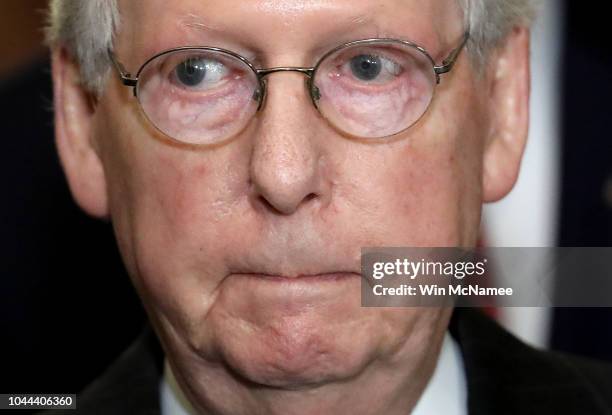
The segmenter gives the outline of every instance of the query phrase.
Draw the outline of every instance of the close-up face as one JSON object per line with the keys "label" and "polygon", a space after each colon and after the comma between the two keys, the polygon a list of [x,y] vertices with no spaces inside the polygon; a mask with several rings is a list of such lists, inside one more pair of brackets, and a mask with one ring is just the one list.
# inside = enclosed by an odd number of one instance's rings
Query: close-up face
{"label": "close-up face", "polygon": [[[524,105],[525,85],[495,85],[493,78],[506,70],[502,63],[495,72],[476,67],[466,49],[460,54],[452,71],[442,75],[428,110],[409,128],[390,137],[360,138],[344,130],[364,128],[364,135],[375,135],[361,124],[375,123],[383,130],[397,121],[410,104],[425,87],[403,75],[419,70],[393,61],[394,51],[376,61],[358,62],[373,53],[368,49],[337,58],[318,74],[322,86],[335,93],[328,100],[345,124],[334,124],[314,106],[302,72],[276,72],[265,76],[266,96],[259,111],[244,115],[252,103],[241,98],[248,86],[231,62],[202,58],[197,65],[188,53],[150,66],[148,90],[141,89],[138,97],[156,109],[145,115],[132,93],[112,71],[100,96],[91,100],[78,130],[87,136],[91,154],[72,164],[59,144],[68,176],[90,175],[88,186],[72,186],[77,201],[93,215],[111,218],[126,266],[156,328],[179,380],[191,397],[213,373],[231,373],[234,381],[294,391],[346,381],[373,370],[392,378],[397,365],[416,372],[425,370],[423,357],[438,348],[452,310],[431,308],[402,309],[364,308],[360,307],[360,256],[362,247],[399,246],[475,246],[482,203],[502,197],[512,186],[521,147],[508,160],[498,155],[510,144],[495,148],[495,133],[512,140],[490,107],[498,88],[524,89],[499,107]],[[455,0],[373,0],[259,1],[144,0],[119,2],[121,25],[115,39],[114,56],[134,76],[145,60],[168,49],[185,46],[221,47],[245,57],[257,68],[314,66],[324,54],[340,44],[367,38],[392,38],[414,42],[425,49],[438,66],[462,41],[466,30],[463,13]],[[249,115],[243,126],[224,139],[208,143],[206,135],[225,135],[224,124]],[[162,133],[151,117],[176,134],[188,134],[188,144]],[[215,117],[197,112],[206,107]],[[378,111],[375,116],[356,107]],[[207,393],[222,393],[223,385]]]}

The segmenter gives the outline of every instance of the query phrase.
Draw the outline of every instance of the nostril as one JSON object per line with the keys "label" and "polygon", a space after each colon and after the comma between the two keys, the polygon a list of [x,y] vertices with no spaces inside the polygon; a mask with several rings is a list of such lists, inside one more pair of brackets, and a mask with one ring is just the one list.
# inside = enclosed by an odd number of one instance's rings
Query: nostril
{"label": "nostril", "polygon": [[318,196],[314,193],[312,193],[308,194],[304,199],[304,202],[307,202],[311,200],[316,198]]}
{"label": "nostril", "polygon": [[282,212],[278,209],[263,196],[259,195],[258,198],[259,202],[261,203],[263,207],[277,214],[282,214]]}
{"label": "nostril", "polygon": [[306,204],[310,201],[318,198],[318,195],[315,193],[310,193],[302,199],[300,203],[293,205],[293,204],[285,206],[280,203],[273,203],[267,198],[263,195],[258,195],[257,199],[262,207],[269,211],[275,213],[273,214],[285,215],[289,214],[293,212],[301,205]]}

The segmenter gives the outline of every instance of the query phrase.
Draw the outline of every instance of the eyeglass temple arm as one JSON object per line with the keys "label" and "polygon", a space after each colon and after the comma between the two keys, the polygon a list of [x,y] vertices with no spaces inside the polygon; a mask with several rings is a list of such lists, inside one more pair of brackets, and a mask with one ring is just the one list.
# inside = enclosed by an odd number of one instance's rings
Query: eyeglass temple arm
{"label": "eyeglass temple arm", "polygon": [[451,51],[447,58],[443,60],[442,65],[434,66],[434,70],[437,76],[450,72],[453,68],[459,55],[463,49],[466,45],[470,37],[470,33],[468,29],[465,34],[463,40],[459,46]]}
{"label": "eyeglass temple arm", "polygon": [[121,81],[123,85],[133,87],[137,86],[138,79],[133,77],[130,73],[126,71],[124,67],[115,57],[113,52],[109,50],[108,53],[109,57],[118,73]]}

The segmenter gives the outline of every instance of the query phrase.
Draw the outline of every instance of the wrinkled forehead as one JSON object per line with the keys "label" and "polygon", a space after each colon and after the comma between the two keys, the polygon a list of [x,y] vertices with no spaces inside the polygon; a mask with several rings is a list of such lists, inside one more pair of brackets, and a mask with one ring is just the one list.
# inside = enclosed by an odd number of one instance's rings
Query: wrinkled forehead
{"label": "wrinkled forehead", "polygon": [[133,58],[141,60],[160,51],[173,47],[191,45],[224,47],[233,49],[251,57],[264,53],[287,56],[293,54],[298,49],[305,54],[315,54],[344,42],[371,37],[387,37],[400,38],[418,43],[426,48],[435,56],[445,52],[444,48],[456,42],[463,33],[463,21],[457,0],[208,0],[120,0],[121,27],[116,46]]}

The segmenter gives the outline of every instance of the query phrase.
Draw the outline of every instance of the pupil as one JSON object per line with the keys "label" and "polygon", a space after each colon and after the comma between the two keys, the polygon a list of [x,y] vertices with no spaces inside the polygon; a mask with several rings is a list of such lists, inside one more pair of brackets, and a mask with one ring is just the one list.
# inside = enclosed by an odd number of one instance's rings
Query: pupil
{"label": "pupil", "polygon": [[360,55],[351,59],[351,68],[354,75],[358,78],[365,81],[370,81],[376,78],[380,74],[382,67],[379,58],[375,56],[371,55]]}
{"label": "pupil", "polygon": [[205,77],[206,73],[206,67],[203,61],[198,59],[189,59],[180,64],[177,68],[177,76],[180,81],[185,85],[190,86],[195,86],[201,83]]}

